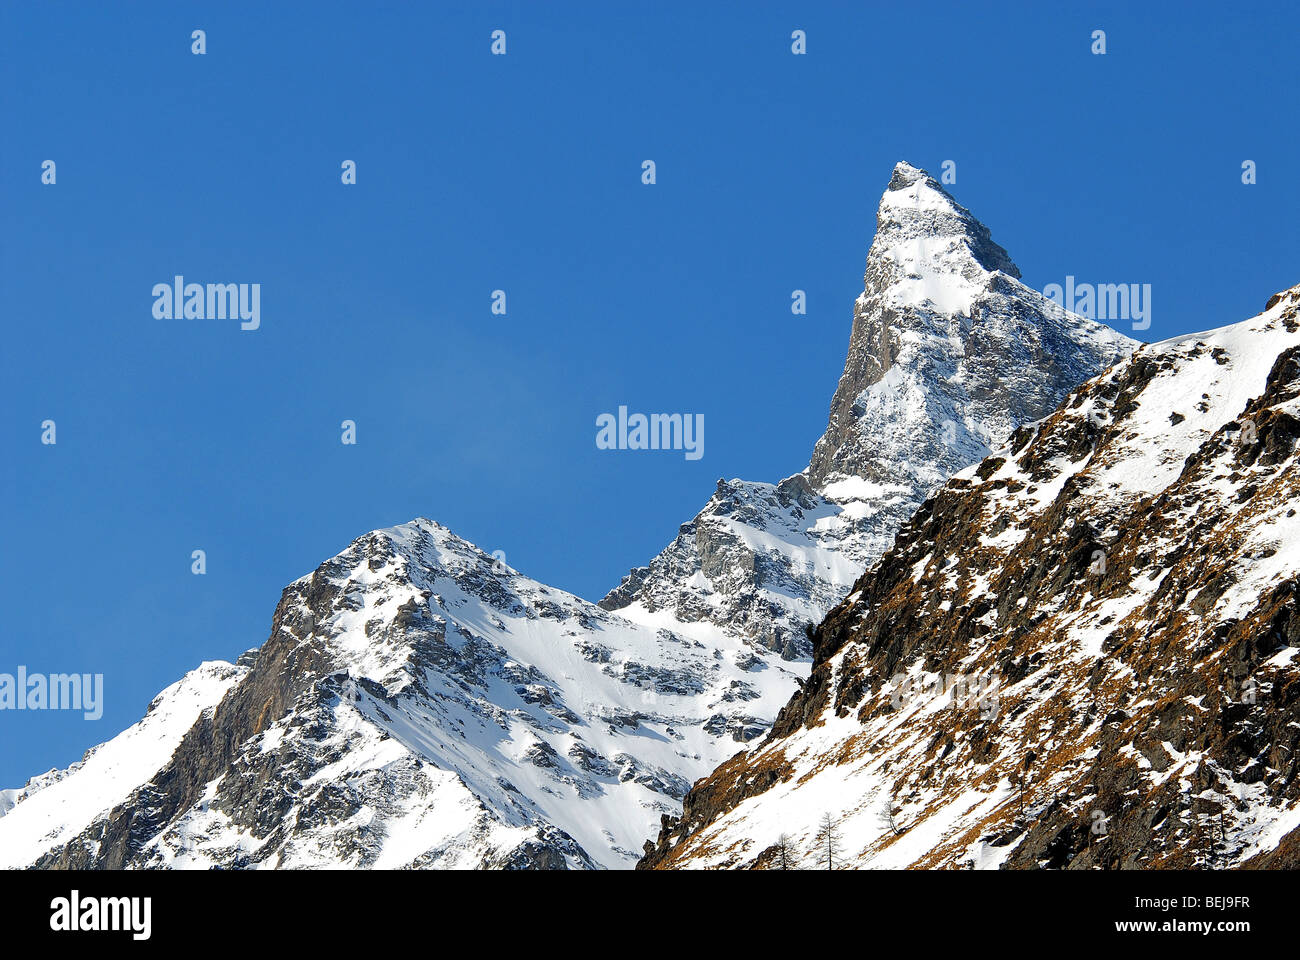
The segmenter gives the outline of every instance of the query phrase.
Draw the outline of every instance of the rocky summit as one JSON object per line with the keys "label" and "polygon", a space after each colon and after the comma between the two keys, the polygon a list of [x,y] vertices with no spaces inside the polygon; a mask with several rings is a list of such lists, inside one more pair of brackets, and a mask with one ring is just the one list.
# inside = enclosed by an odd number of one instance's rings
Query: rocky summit
{"label": "rocky summit", "polygon": [[655,559],[630,574],[597,605],[530,579],[428,519],[372,532],[285,589],[266,641],[233,663],[206,663],[159,695],[143,719],[75,764],[0,793],[0,867],[311,867],[629,868],[664,822],[692,824],[700,808],[690,785],[769,732],[787,738],[804,708],[786,704],[814,665],[813,679],[793,703],[819,704],[831,640],[855,582],[895,542],[915,537],[935,487],[1055,408],[1071,389],[1131,352],[1133,341],[1099,324],[1065,312],[1019,281],[1016,266],[979,223],[922,170],[899,163],[881,202],[862,293],[855,305],[848,361],[834,396],[828,428],[806,469],[776,484],[722,480],[706,506]]}

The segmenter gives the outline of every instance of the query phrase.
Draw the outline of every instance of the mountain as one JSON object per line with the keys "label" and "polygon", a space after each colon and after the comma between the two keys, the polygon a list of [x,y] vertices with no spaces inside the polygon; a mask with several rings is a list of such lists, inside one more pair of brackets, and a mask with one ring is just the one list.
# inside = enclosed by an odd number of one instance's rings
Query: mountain
{"label": "mountain", "polygon": [[876,233],[867,258],[863,292],[856,300],[847,362],[833,398],[828,426],[805,470],[776,485],[720,480],[714,497],[657,558],[630,573],[600,604],[642,622],[708,623],[738,631],[791,660],[812,655],[805,631],[845,595],[856,576],[891,545],[897,531],[937,485],[961,468],[979,461],[1021,424],[1046,416],[1069,390],[1130,352],[1136,343],[1105,326],[1063,310],[1019,280],[1019,270],[982,225],[923,170],[899,162],[879,205]]}
{"label": "mountain", "polygon": [[827,816],[841,865],[857,867],[1152,868],[1300,866],[1300,480],[1296,468],[1300,426],[1300,285],[1271,298],[1262,314],[1232,326],[1148,346],[1073,391],[1049,417],[1017,429],[1007,446],[945,483],[901,529],[895,543],[816,629],[812,676],[781,711],[770,735],[734,757],[688,793],[681,818],[668,817],[642,868],[771,867],[782,844],[805,865],[825,862]]}
{"label": "mountain", "polygon": [[[41,867],[306,867],[612,867],[634,862],[649,821],[676,809],[691,781],[767,726],[797,675],[774,656],[719,633],[710,644],[625,621],[571,595],[527,579],[430,520],[420,520],[367,535],[283,592],[267,642],[249,657],[237,682],[176,739],[150,745],[151,758],[163,760],[136,780],[140,786],[80,832],[60,828],[56,848],[35,862]],[[47,788],[0,819],[0,839],[14,818],[55,788]],[[11,854],[7,839],[0,845],[11,865],[24,862],[32,847]],[[65,780],[73,785],[84,779],[92,758]]]}
{"label": "mountain", "polygon": [[827,430],[808,469],[776,484],[723,480],[704,509],[657,558],[630,575],[598,605],[528,579],[434,522],[424,519],[368,534],[284,591],[265,643],[233,664],[207,664],[202,696],[165,693],[140,723],[70,768],[0,795],[0,866],[85,867],[631,867],[663,817],[677,815],[688,788],[746,743],[762,736],[808,671],[813,645],[806,631],[836,605],[935,485],[1009,435],[1015,424],[1045,416],[1071,387],[1129,352],[1133,342],[1101,325],[1064,312],[1029,288],[989,233],[922,171],[900,163],[881,202],[863,293],[855,307],[850,355]]}

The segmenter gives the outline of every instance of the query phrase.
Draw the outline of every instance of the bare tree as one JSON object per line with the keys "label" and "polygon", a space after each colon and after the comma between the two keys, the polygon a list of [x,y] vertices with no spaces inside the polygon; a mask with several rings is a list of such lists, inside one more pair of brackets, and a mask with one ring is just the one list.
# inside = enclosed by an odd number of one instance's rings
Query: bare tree
{"label": "bare tree", "polygon": [[904,831],[898,824],[895,817],[893,797],[892,793],[886,796],[886,802],[881,811],[880,816],[880,824],[889,830],[896,836],[901,835]]}
{"label": "bare tree", "polygon": [[1030,768],[1037,756],[1035,751],[1029,750],[1024,757],[1020,769],[1012,772],[1012,783],[1019,787],[1018,801],[1019,805],[1018,820],[1023,820],[1024,815],[1026,794],[1030,786],[1031,777]]}
{"label": "bare tree", "polygon": [[777,843],[774,868],[780,870],[789,870],[794,869],[794,850],[787,834],[783,833],[779,836]]}
{"label": "bare tree", "polygon": [[820,822],[818,831],[815,838],[815,843],[818,849],[818,861],[824,863],[826,869],[835,870],[835,858],[839,849],[839,833],[838,822],[832,817],[830,813],[826,813]]}
{"label": "bare tree", "polygon": [[1224,811],[1221,805],[1216,816],[1212,808],[1206,811],[1193,813],[1195,828],[1193,843],[1197,856],[1197,864],[1202,869],[1213,870],[1220,866],[1219,860],[1220,848],[1226,851],[1226,831],[1224,827]]}

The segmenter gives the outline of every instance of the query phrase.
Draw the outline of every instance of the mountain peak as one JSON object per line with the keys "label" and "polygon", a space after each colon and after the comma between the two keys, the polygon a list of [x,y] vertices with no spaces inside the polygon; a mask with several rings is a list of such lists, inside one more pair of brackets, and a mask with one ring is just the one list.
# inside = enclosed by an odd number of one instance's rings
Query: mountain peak
{"label": "mountain peak", "polygon": [[1054,304],[1016,279],[1017,270],[986,230],[923,169],[902,161],[896,165],[880,205],[879,228],[867,259],[863,291],[856,301],[847,359],[832,402],[827,428],[805,470],[776,484],[720,479],[710,501],[648,565],[634,568],[599,606],[655,626],[667,622],[737,631],[750,641],[796,660],[812,653],[805,629],[847,593],[854,579],[893,544],[895,535],[932,489],[956,471],[977,462],[1021,424],[1045,417],[1071,389],[1129,351],[1134,342],[1101,325],[1072,314],[1057,318]]}
{"label": "mountain peak", "polygon": [[881,199],[877,215],[877,233],[873,251],[880,247],[882,252],[890,247],[924,238],[927,249],[934,249],[949,240],[949,253],[958,255],[916,264],[926,273],[955,272],[968,273],[970,269],[959,260],[972,257],[982,271],[999,271],[1018,279],[1022,276],[1007,251],[993,241],[988,229],[954,198],[927,171],[901,160],[895,166],[889,183]]}
{"label": "mountain peak", "polygon": [[[907,486],[921,494],[957,470],[980,459],[1009,436],[1016,425],[1042,417],[1069,388],[1103,369],[1133,347],[1133,341],[1098,323],[1077,316],[1053,317],[1049,301],[1019,281],[1020,273],[1005,250],[993,241],[988,230],[924,170],[902,161],[896,165],[878,208],[876,233],[867,257],[863,291],[856,301],[848,357],[832,403],[828,427],[810,459],[809,480],[819,492],[843,476]],[[920,501],[899,504],[905,517]]]}
{"label": "mountain peak", "polygon": [[928,172],[905,161],[898,161],[894,167],[888,190],[893,191],[902,189],[915,183],[919,180],[927,180],[937,188],[941,189]]}

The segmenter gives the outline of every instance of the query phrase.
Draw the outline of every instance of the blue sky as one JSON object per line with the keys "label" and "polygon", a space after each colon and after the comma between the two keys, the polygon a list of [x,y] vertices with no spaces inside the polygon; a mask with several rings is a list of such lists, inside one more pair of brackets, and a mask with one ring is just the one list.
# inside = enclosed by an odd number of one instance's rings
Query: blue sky
{"label": "blue sky", "polygon": [[[0,672],[103,672],[105,715],[0,712],[0,788],[69,761],[136,720],[156,693],[203,659],[232,658],[265,639],[280,590],[368,530],[428,515],[534,577],[594,600],[658,551],[707,500],[720,476],[775,481],[805,467],[841,370],[878,198],[900,158],[932,170],[956,161],[955,196],[987,224],[1034,287],[1077,279],[1152,284],[1151,341],[1253,315],[1272,292],[1300,281],[1294,40],[1300,17],[1290,5],[1141,5],[814,3],[280,4],[224,3],[34,4],[0,6],[0,278],[4,299]],[[705,456],[596,450],[595,416],[618,408],[705,414]],[[232,320],[155,320],[150,289],[180,273],[192,281],[261,283],[261,329],[243,333]],[[808,315],[790,314],[791,290],[807,290]],[[489,55],[490,33],[507,31],[507,56]],[[357,421],[358,444],[340,444],[341,420]],[[191,575],[191,550],[206,550],[207,575]],[[1107,55],[1090,54],[1092,30],[1107,31]],[[808,54],[790,54],[793,29],[806,30]],[[57,445],[39,443],[44,419],[57,421]],[[491,314],[492,290],[507,291],[507,315]],[[340,184],[342,161],[357,162],[357,185]],[[193,29],[206,30],[207,54],[190,54]],[[1258,184],[1240,183],[1245,159],[1257,162]],[[656,161],[657,184],[640,183],[644,159]],[[40,183],[44,160],[57,162],[57,184]]]}

